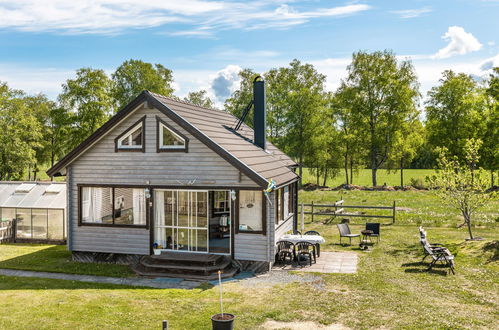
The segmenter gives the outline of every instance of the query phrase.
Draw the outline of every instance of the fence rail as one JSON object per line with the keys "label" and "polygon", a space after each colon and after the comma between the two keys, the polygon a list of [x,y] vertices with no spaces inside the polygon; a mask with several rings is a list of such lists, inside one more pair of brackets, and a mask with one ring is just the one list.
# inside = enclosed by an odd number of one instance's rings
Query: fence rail
{"label": "fence rail", "polygon": [[0,244],[3,243],[12,242],[14,238],[14,230],[13,221],[7,220],[9,221],[0,221]]}
{"label": "fence rail", "polygon": [[[332,204],[317,204],[312,201],[311,203],[300,203],[301,209],[300,211],[301,215],[302,231],[304,226],[304,215],[311,215],[311,221],[314,222],[314,216],[328,216],[332,217],[327,223],[332,221],[336,217],[340,216],[345,217],[374,218],[392,219],[392,224],[395,223],[396,217],[396,203],[394,200],[392,206],[375,206],[353,205],[344,205],[344,200],[342,199]],[[391,210],[391,215],[362,214],[352,213],[345,213],[345,209],[357,209],[380,210]],[[329,210],[329,208],[334,208],[334,210]],[[328,208],[328,210],[323,210],[324,208]],[[309,208],[308,211],[304,208]]]}

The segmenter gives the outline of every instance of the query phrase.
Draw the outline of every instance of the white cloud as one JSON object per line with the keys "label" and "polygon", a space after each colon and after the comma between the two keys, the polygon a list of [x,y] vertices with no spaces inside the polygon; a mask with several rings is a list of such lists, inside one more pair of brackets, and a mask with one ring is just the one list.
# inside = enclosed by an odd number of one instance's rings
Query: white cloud
{"label": "white cloud", "polygon": [[447,46],[439,50],[432,58],[438,59],[442,59],[451,57],[457,55],[463,55],[472,52],[480,50],[482,48],[482,44],[470,33],[466,32],[462,27],[456,26],[450,26],[447,31],[442,38],[449,42]]}
{"label": "white cloud", "polygon": [[399,10],[391,11],[391,13],[398,15],[399,15],[400,18],[404,19],[415,18],[420,16],[426,13],[428,13],[432,11],[432,9],[428,7],[422,7],[424,8],[415,9]]}
{"label": "white cloud", "polygon": [[353,4],[328,8],[300,11],[288,5],[282,0],[248,2],[243,0],[228,2],[212,0],[190,0],[174,1],[152,0],[147,1],[125,0],[81,0],[77,1],[55,0],[20,0],[16,1],[0,0],[0,29],[13,29],[23,31],[39,32],[44,31],[77,34],[87,33],[94,34],[108,34],[119,33],[126,29],[139,29],[177,24],[166,32],[173,35],[206,37],[221,29],[243,29],[282,28],[305,23],[312,19],[322,17],[333,17],[349,15],[364,11],[371,7],[364,4]]}
{"label": "white cloud", "polygon": [[487,71],[491,70],[496,67],[499,67],[499,54],[496,55],[496,56],[489,58],[483,61],[480,65],[480,69],[483,71]]}

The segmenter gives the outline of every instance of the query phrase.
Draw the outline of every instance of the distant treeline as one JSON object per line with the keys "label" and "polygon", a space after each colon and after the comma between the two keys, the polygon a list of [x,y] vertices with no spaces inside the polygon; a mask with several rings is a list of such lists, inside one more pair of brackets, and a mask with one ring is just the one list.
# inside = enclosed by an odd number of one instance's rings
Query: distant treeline
{"label": "distant treeline", "polygon": [[[334,92],[326,90],[326,78],[311,65],[294,60],[286,67],[274,68],[262,74],[267,84],[267,119],[269,140],[298,161],[300,175],[303,166],[311,169],[318,182],[340,175],[344,177],[345,184],[351,182],[354,172],[360,168],[371,168],[372,185],[377,184],[377,169],[434,168],[438,148],[447,148],[449,153],[463,159],[463,147],[469,139],[481,140],[479,165],[493,173],[498,169],[499,149],[499,68],[479,81],[468,74],[444,71],[438,85],[430,89],[423,104],[415,69],[410,61],[399,61],[391,51],[364,52],[360,51],[353,54],[346,76]],[[56,101],[52,101],[43,95],[28,95],[22,91],[12,89],[5,83],[0,83],[0,180],[36,179],[38,171],[53,164],[97,129],[112,115],[144,89],[174,98],[172,71],[160,64],[151,64],[136,59],[123,62],[110,77],[101,69],[83,68],[76,71],[75,77],[66,81]],[[252,98],[252,81],[257,74],[250,68],[240,71],[241,82],[239,88],[225,101],[224,110],[239,116]],[[205,90],[190,92],[184,101],[212,108],[213,104]],[[247,125],[252,125],[251,113],[247,118]]]}

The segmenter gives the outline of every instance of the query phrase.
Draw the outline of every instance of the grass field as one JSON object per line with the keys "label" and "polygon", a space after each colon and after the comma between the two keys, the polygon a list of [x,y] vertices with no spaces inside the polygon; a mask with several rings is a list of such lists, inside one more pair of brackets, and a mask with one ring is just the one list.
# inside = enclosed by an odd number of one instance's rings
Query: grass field
{"label": "grass field", "polygon": [[[498,235],[497,228],[477,228],[477,234],[485,238],[483,242],[464,242],[466,231],[453,228],[427,228],[430,241],[447,244],[456,256],[456,275],[447,275],[446,269],[438,268],[432,272],[425,272],[426,264],[421,263],[422,255],[416,226],[382,226],[382,242],[369,253],[361,252],[354,246],[339,246],[335,226],[307,222],[307,229],[319,230],[327,241],[322,250],[357,252],[361,258],[357,274],[322,274],[314,283],[294,283],[269,286],[249,287],[237,282],[224,284],[225,311],[237,314],[236,329],[262,329],[266,321],[273,320],[281,322],[312,321],[318,324],[334,324],[354,328],[491,328],[497,321],[499,306],[499,270]],[[43,279],[4,277],[0,276],[0,329],[158,329],[163,319],[169,320],[171,329],[210,329],[210,316],[218,311],[218,289],[207,286],[192,290],[161,290]],[[41,246],[26,247],[17,251],[19,257],[24,254],[37,253],[41,256]],[[353,225],[352,230],[356,232],[362,227]]]}
{"label": "grass field", "polygon": [[[384,169],[377,170],[377,179],[378,185],[386,184],[390,186],[400,186],[400,172],[389,171]],[[411,183],[411,179],[420,179],[424,184],[426,176],[432,175],[435,171],[431,169],[406,169],[404,172],[404,185],[408,185]],[[358,171],[354,171],[353,184],[364,186],[372,186],[371,169],[361,169]],[[328,178],[326,185],[332,187],[336,187],[346,182],[344,172],[342,170],[334,179]],[[309,169],[305,168],[303,175],[303,183],[316,183],[316,177],[311,173]],[[320,178],[320,184],[322,185],[324,179]]]}

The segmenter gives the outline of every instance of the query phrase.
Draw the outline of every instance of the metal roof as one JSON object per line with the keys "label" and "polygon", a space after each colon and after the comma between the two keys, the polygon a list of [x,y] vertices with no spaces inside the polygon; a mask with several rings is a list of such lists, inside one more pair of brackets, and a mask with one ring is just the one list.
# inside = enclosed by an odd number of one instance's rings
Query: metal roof
{"label": "metal roof", "polygon": [[44,182],[0,182],[0,207],[7,208],[31,208],[54,209],[66,209],[66,183]]}

